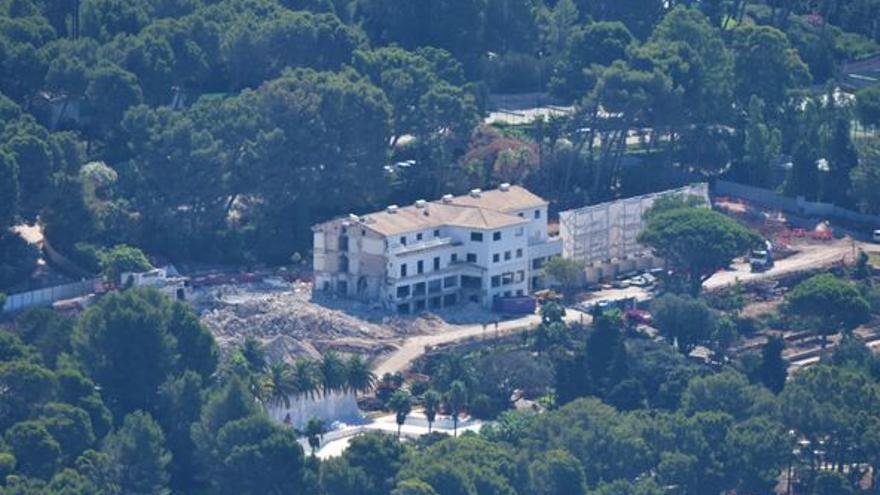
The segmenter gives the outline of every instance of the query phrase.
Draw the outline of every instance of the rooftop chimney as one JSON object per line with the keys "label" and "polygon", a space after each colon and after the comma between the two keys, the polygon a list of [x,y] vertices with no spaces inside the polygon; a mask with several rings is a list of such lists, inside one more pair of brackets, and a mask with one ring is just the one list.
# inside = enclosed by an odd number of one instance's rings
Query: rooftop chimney
{"label": "rooftop chimney", "polygon": [[453,195],[451,194],[444,194],[442,197],[442,199],[443,203],[447,204],[452,202],[453,198]]}
{"label": "rooftop chimney", "polygon": [[386,211],[387,213],[392,214],[396,214],[398,209],[398,205],[395,204],[387,206]]}
{"label": "rooftop chimney", "polygon": [[478,188],[476,189],[472,189],[469,194],[470,194],[471,197],[475,198],[479,198],[481,195],[482,190]]}
{"label": "rooftop chimney", "polygon": [[501,185],[500,183],[499,190],[505,192],[506,192],[510,190],[510,184],[508,183],[502,183]]}
{"label": "rooftop chimney", "polygon": [[427,206],[427,201],[423,199],[420,199],[415,202],[415,207],[421,209],[426,208]]}

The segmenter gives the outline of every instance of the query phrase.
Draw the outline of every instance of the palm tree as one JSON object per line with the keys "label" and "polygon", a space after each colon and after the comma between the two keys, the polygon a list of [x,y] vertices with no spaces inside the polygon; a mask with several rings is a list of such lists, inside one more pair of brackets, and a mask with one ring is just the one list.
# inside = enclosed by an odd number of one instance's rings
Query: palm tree
{"label": "palm tree", "polygon": [[460,381],[467,387],[474,383],[476,373],[471,363],[465,355],[460,353],[455,353],[443,356],[435,373],[436,377],[432,377],[432,382],[439,384],[441,389],[448,389],[452,382],[456,381]]}
{"label": "palm tree", "polygon": [[430,389],[425,392],[422,396],[422,400],[424,407],[424,413],[428,422],[429,430],[429,434],[432,430],[432,426],[437,414],[439,405],[442,399],[440,395],[437,391]]}
{"label": "palm tree", "polygon": [[307,423],[305,430],[309,445],[311,449],[312,456],[316,455],[317,450],[322,442],[324,433],[326,433],[326,425],[323,419],[312,417]]}
{"label": "palm tree", "polygon": [[348,389],[356,393],[366,393],[374,388],[376,381],[376,376],[370,369],[367,363],[357,356],[352,356],[347,363],[347,383]]}
{"label": "palm tree", "polygon": [[464,408],[467,400],[467,390],[465,384],[459,380],[455,380],[451,384],[447,393],[446,400],[447,407],[453,419],[454,427],[454,436],[457,436],[457,428],[460,411]]}
{"label": "palm tree", "polygon": [[282,405],[286,408],[290,409],[290,396],[295,395],[297,391],[292,378],[292,371],[290,366],[282,361],[271,363],[262,377],[259,382],[258,395],[263,402],[270,405],[278,406]]}
{"label": "palm tree", "polygon": [[323,395],[334,392],[343,390],[347,387],[348,370],[346,364],[335,351],[329,351],[323,355],[320,367],[322,382]]}
{"label": "palm tree", "polygon": [[320,373],[320,369],[314,361],[303,359],[298,359],[295,363],[291,372],[292,378],[292,383],[297,394],[306,396],[310,398],[314,398],[315,394],[319,389],[321,381]]}
{"label": "palm tree", "polygon": [[392,396],[389,401],[388,404],[391,410],[395,412],[398,429],[397,435],[399,440],[401,433],[401,427],[405,422],[408,415],[411,411],[412,405],[412,397],[409,391],[404,389],[398,389]]}

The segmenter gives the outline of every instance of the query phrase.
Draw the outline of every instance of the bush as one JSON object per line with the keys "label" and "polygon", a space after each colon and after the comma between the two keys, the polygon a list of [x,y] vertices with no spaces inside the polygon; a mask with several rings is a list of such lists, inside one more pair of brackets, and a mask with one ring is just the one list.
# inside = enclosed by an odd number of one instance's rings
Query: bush
{"label": "bush", "polygon": [[140,272],[148,270],[152,268],[144,253],[140,249],[125,245],[116,245],[111,250],[100,252],[100,263],[102,274],[110,281],[116,284],[122,283],[121,279],[121,275],[126,272]]}
{"label": "bush", "polygon": [[487,420],[493,419],[505,409],[506,405],[499,404],[487,395],[485,394],[481,394],[473,397],[474,398],[470,401],[469,410],[472,416],[478,419]]}
{"label": "bush", "polygon": [[74,246],[73,250],[67,253],[70,260],[80,267],[87,271],[95,273],[100,272],[100,248],[96,245],[84,242],[77,242]]}

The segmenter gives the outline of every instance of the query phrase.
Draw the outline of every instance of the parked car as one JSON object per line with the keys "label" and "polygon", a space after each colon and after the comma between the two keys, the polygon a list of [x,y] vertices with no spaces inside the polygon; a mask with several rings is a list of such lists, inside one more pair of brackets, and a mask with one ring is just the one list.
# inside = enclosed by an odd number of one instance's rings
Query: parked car
{"label": "parked car", "polygon": [[634,308],[630,308],[624,312],[624,316],[627,322],[629,323],[641,325],[651,325],[653,322],[652,315],[647,311]]}

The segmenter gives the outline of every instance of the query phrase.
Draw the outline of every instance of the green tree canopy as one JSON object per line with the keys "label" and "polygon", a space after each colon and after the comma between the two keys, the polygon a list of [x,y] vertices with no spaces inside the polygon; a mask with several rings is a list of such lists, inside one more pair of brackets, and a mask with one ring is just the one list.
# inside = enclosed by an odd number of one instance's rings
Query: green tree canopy
{"label": "green tree canopy", "polygon": [[715,316],[710,308],[701,300],[685,296],[680,296],[673,294],[665,294],[651,302],[651,311],[656,327],[670,342],[675,343],[677,347],[682,353],[687,354],[697,345],[706,343],[712,335],[717,324]]}
{"label": "green tree canopy", "polygon": [[152,266],[143,252],[138,248],[125,245],[117,245],[105,252],[99,254],[102,273],[111,283],[124,286],[129,282],[126,280],[122,280],[121,275],[126,272],[141,272],[150,270]]}
{"label": "green tree canopy", "polygon": [[865,126],[880,126],[880,87],[874,86],[860,90],[856,94],[856,112],[859,119]]}
{"label": "green tree canopy", "polygon": [[173,458],[164,445],[164,435],[160,427],[149,414],[138,411],[125,417],[120,428],[107,439],[104,449],[113,465],[118,467],[116,478],[119,487],[126,493],[133,493],[159,495],[166,493],[169,479],[168,467]]}
{"label": "green tree canopy", "polygon": [[869,306],[854,285],[831,274],[821,274],[810,278],[797,285],[787,296],[787,310],[790,315],[812,323],[823,338],[823,347],[827,336],[838,332],[851,330],[868,319],[870,312]]}
{"label": "green tree canopy", "polygon": [[651,247],[657,255],[665,259],[680,273],[689,278],[691,295],[699,294],[703,282],[717,271],[728,266],[735,257],[745,254],[749,249],[760,244],[760,238],[758,234],[741,225],[734,220],[720,213],[700,208],[683,208],[665,212],[649,220],[645,228],[639,235],[639,241]]}

